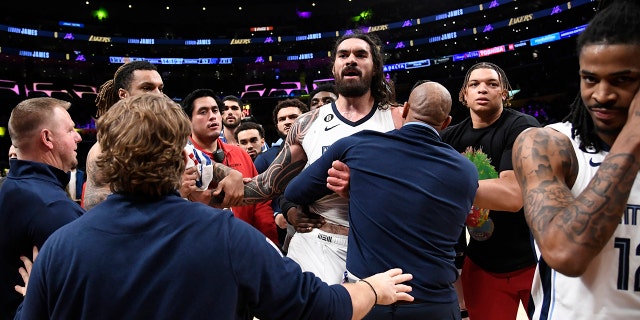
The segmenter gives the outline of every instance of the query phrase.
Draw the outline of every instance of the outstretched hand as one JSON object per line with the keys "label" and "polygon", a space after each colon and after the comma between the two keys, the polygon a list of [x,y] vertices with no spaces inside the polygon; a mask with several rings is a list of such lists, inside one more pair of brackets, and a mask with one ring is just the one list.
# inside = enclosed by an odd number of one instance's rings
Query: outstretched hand
{"label": "outstretched hand", "polygon": [[18,271],[20,274],[24,282],[24,286],[16,285],[14,288],[16,291],[24,296],[26,295],[29,280],[33,264],[34,263],[39,251],[37,247],[33,246],[32,261],[28,257],[22,256],[19,258],[24,262],[24,267],[20,267]]}
{"label": "outstretched hand", "polygon": [[349,293],[351,297],[353,309],[352,319],[362,319],[376,305],[390,305],[399,301],[413,301],[415,298],[408,293],[412,290],[411,286],[402,283],[413,278],[411,274],[403,274],[401,269],[395,268],[360,280],[355,283],[349,283],[343,284]]}
{"label": "outstretched hand", "polygon": [[377,298],[377,304],[382,305],[389,305],[399,301],[413,301],[414,297],[407,293],[412,291],[412,287],[403,283],[412,279],[413,278],[412,274],[404,274],[400,268],[394,268],[383,273],[379,273],[364,279],[372,285],[376,292]]}
{"label": "outstretched hand", "polygon": [[349,199],[349,186],[350,170],[348,166],[344,163],[338,160],[332,162],[332,167],[328,171],[327,184],[327,188],[332,191],[344,198]]}

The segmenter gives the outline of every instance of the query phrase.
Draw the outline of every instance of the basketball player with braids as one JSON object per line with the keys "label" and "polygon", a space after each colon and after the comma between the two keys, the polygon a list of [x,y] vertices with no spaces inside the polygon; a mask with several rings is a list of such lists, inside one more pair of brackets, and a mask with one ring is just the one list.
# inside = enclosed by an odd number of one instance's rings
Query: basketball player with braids
{"label": "basketball player with braids", "polygon": [[[138,95],[144,93],[151,93],[162,94],[164,86],[163,80],[157,70],[156,66],[147,61],[132,61],[119,67],[114,74],[114,78],[107,81],[99,88],[98,94],[96,100],[97,112],[96,119],[105,113],[110,107],[121,99],[131,96]],[[98,141],[92,147],[87,155],[86,166],[87,179],[82,201],[83,206],[87,211],[104,200],[111,192],[108,185],[102,181],[95,163],[98,156],[101,152]]]}
{"label": "basketball player with braids", "polygon": [[[459,250],[467,254],[463,261],[457,260],[458,269],[462,261],[461,283],[463,290],[463,295],[469,318],[475,320],[512,320],[516,318],[520,302],[527,306],[536,262],[530,235],[523,213],[519,186],[514,176],[511,157],[513,143],[519,134],[527,128],[540,126],[538,121],[533,117],[509,108],[511,87],[504,71],[497,65],[487,62],[480,62],[469,68],[459,94],[459,101],[469,109],[469,117],[442,131],[442,140],[461,153],[471,148],[475,151],[482,151],[490,158],[490,163],[499,174],[499,178],[480,180],[473,206],[490,210],[488,220],[479,228],[468,228],[471,238],[465,250]],[[460,243],[462,249],[466,244],[466,236],[463,232]]]}
{"label": "basketball player with braids", "polygon": [[[132,61],[119,67],[114,74],[114,78],[105,82],[100,88],[96,99],[97,113],[97,118],[104,114],[110,107],[121,99],[146,93],[163,94],[164,83],[155,65],[147,61]],[[87,181],[82,198],[82,205],[87,211],[104,200],[111,192],[108,185],[103,182],[97,167],[95,163],[101,152],[99,143],[97,141],[92,147],[87,155],[86,166]],[[212,190],[198,191],[195,185],[198,177],[194,166],[185,170],[182,185],[180,192],[183,197],[187,197],[192,192],[205,192],[212,193]],[[234,194],[226,185],[227,181],[221,181],[214,194],[218,194],[222,188],[225,188],[225,200],[220,204],[227,207],[238,202],[231,200]],[[229,173],[229,168],[221,165],[213,164],[212,174],[223,176]],[[240,196],[234,199],[240,199],[242,194],[241,187],[238,192]]]}
{"label": "basketball player with braids", "polygon": [[525,216],[534,236],[539,259],[532,289],[532,303],[529,308],[530,319],[640,319],[640,226],[637,221],[640,209],[640,94],[640,4],[635,0],[617,0],[600,10],[577,39],[580,83],[580,94],[571,106],[571,112],[564,122],[525,131],[518,138],[514,146],[513,160],[516,177],[523,191]]}

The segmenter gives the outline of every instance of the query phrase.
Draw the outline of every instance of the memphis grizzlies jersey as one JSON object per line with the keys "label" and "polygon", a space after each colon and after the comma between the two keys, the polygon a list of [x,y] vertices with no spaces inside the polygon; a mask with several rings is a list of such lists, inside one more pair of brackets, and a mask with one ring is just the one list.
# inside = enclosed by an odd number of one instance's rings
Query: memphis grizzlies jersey
{"label": "memphis grizzlies jersey", "polygon": [[[381,110],[376,106],[372,109],[370,113],[360,120],[353,122],[343,117],[338,111],[335,102],[323,106],[318,109],[318,116],[311,125],[302,142],[302,146],[308,158],[307,166],[317,160],[332,143],[342,138],[363,130],[373,130],[381,132],[386,132],[395,129],[390,109]],[[349,226],[348,217],[348,200],[342,198],[336,194],[331,194],[320,199],[310,206],[310,211],[323,216],[327,222],[345,226]]]}
{"label": "memphis grizzlies jersey", "polygon": [[[637,176],[620,223],[609,241],[591,263],[584,274],[579,277],[568,277],[548,267],[542,256],[537,267],[532,288],[533,308],[533,319],[556,319],[560,320],[571,319],[640,319],[640,228],[639,224],[640,200],[640,180]],[[579,164],[578,176],[571,190],[574,196],[579,195],[587,186],[609,151],[593,152],[584,152],[579,149],[579,141],[571,139]],[[548,126],[566,135],[571,138],[571,123],[565,122]],[[536,244],[537,257],[541,256]]]}

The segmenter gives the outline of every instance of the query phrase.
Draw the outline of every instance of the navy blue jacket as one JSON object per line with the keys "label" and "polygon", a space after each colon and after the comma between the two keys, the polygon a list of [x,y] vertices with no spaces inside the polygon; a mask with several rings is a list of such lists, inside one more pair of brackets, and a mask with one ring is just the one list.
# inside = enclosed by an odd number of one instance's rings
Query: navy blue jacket
{"label": "navy blue jacket", "polygon": [[267,150],[262,152],[258,155],[254,161],[254,165],[255,165],[258,172],[261,173],[267,170],[267,169],[274,160],[282,148],[284,144],[272,147]]}
{"label": "navy blue jacket", "polygon": [[342,285],[328,286],[311,273],[303,273],[295,262],[285,257],[257,230],[245,222],[234,217],[232,212],[216,209],[203,204],[186,201],[176,193],[154,201],[120,194],[113,194],[82,217],[60,229],[49,238],[35,263],[19,319],[251,319],[255,316],[261,319],[350,319],[352,315],[351,299],[346,289]]}
{"label": "navy blue jacket", "polygon": [[85,178],[85,174],[84,170],[76,169],[76,181],[75,186],[69,186],[71,187],[75,187],[76,197],[77,199],[81,199],[81,198],[83,191],[83,185],[86,179]]}
{"label": "navy blue jacket", "polygon": [[347,269],[359,279],[396,267],[402,268],[404,272],[412,273],[414,278],[408,282],[413,288],[412,295],[419,301],[437,303],[449,303],[457,300],[453,284],[458,276],[454,261],[455,253],[454,248],[478,188],[478,175],[475,166],[463,156],[441,140],[435,129],[421,123],[407,123],[400,129],[386,133],[363,131],[337,141],[317,160],[290,182],[285,191],[285,198],[304,206],[331,192],[326,187],[327,171],[334,160],[341,160],[350,167],[350,192],[349,213],[350,229],[348,238]]}
{"label": "navy blue jacket", "polygon": [[12,319],[16,309],[22,300],[22,296],[14,290],[14,285],[24,285],[23,281],[17,270],[23,265],[20,256],[32,257],[32,246],[41,248],[46,239],[57,229],[81,216],[85,212],[82,208],[68,197],[65,188],[69,180],[68,173],[49,165],[37,162],[17,160],[11,160],[9,174],[0,191],[0,319]]}
{"label": "navy blue jacket", "polygon": [[[258,173],[262,173],[267,170],[278,154],[284,146],[284,142],[273,146],[267,150],[259,154],[254,161]],[[280,202],[282,201],[283,197],[282,195],[278,195],[275,199],[272,200],[271,205],[272,209],[274,213],[274,219],[277,213],[282,213]],[[286,238],[287,230],[285,229],[280,229],[278,226],[277,231],[281,247],[284,243]]]}

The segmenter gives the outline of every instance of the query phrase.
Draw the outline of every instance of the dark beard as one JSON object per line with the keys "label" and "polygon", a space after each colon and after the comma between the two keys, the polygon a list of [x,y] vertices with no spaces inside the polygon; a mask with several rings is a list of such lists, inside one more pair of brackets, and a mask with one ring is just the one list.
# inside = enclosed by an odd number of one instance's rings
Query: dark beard
{"label": "dark beard", "polygon": [[371,88],[371,84],[372,80],[371,76],[364,76],[366,77],[361,77],[359,81],[355,82],[356,83],[343,80],[341,77],[336,77],[335,83],[336,85],[336,91],[341,95],[345,97],[358,97],[362,96],[368,92]]}
{"label": "dark beard", "polygon": [[364,95],[370,90],[370,86],[366,85],[361,81],[355,84],[347,84],[341,81],[336,81],[336,89],[339,94],[345,97],[359,97]]}
{"label": "dark beard", "polygon": [[237,122],[233,124],[228,124],[224,123],[224,122],[223,120],[222,124],[224,128],[234,129],[238,127],[240,125],[240,121]]}
{"label": "dark beard", "polygon": [[362,79],[356,83],[348,82],[341,79],[336,79],[336,90],[341,96],[349,98],[356,97],[361,97],[371,89],[371,80],[368,84],[366,79]]}

